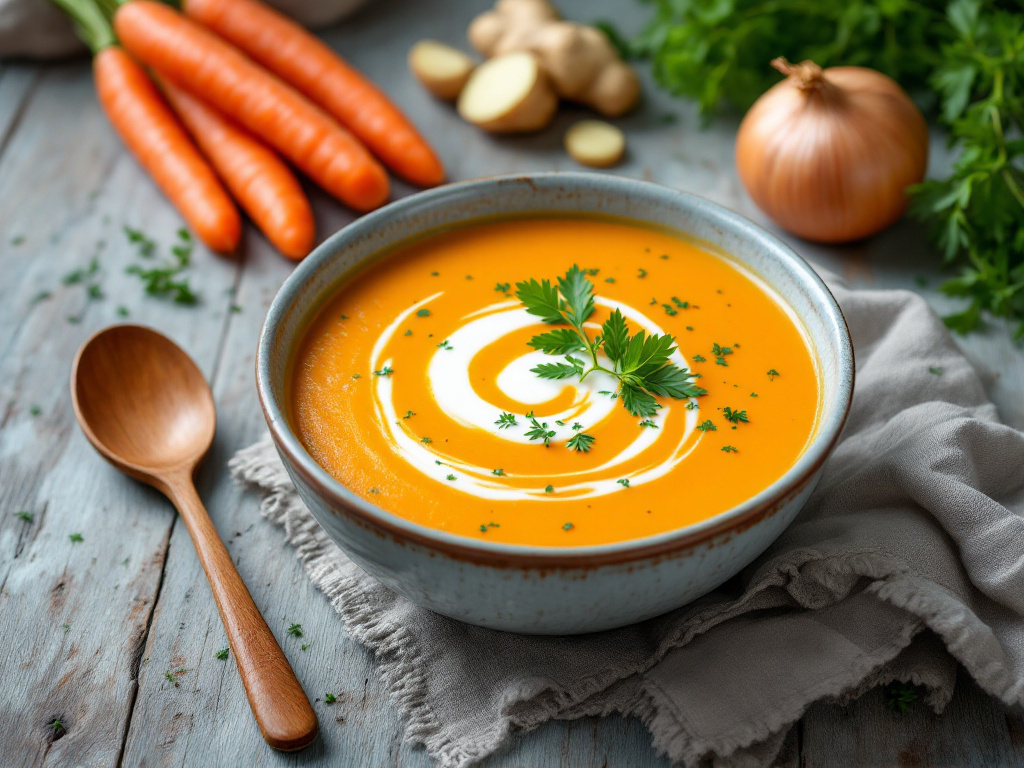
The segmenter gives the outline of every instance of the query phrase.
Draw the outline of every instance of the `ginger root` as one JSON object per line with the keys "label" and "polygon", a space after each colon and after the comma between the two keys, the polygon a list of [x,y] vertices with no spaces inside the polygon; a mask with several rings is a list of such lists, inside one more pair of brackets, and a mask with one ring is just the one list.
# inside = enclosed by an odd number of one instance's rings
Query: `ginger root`
{"label": "ginger root", "polygon": [[453,100],[458,97],[475,67],[473,60],[463,52],[439,42],[431,40],[422,40],[414,45],[409,53],[408,60],[410,70],[426,89],[436,97],[447,100]]}
{"label": "ginger root", "polygon": [[534,55],[525,51],[518,51],[489,59],[474,70],[458,98],[457,109],[463,119],[485,130],[498,133],[535,131],[547,126],[552,120],[558,105],[558,98],[547,76]]}
{"label": "ginger root", "polygon": [[517,51],[529,51],[535,55],[550,79],[555,90],[560,97],[585,104],[607,117],[619,116],[632,108],[640,96],[640,83],[634,70],[622,60],[606,36],[599,29],[562,20],[553,6],[546,0],[498,0],[493,10],[476,17],[470,25],[468,34],[471,44],[484,56],[490,58]]}

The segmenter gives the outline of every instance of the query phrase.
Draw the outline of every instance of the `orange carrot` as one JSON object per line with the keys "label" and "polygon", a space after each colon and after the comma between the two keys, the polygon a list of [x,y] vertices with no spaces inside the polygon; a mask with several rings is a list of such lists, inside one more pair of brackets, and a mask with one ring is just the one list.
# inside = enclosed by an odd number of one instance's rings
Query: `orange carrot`
{"label": "orange carrot", "polygon": [[134,0],[119,7],[114,17],[114,30],[127,51],[177,85],[189,91],[232,118],[291,160],[296,166],[341,201],[359,211],[372,210],[385,202],[390,191],[387,175],[365,148],[326,113],[219,37],[166,5],[152,0]]}
{"label": "orange carrot", "polygon": [[229,41],[323,107],[365,144],[378,158],[399,175],[420,186],[435,186],[444,180],[444,170],[436,154],[397,107],[375,86],[338,56],[332,49],[299,25],[258,0],[183,0],[183,9],[186,14]]}
{"label": "orange carrot", "polygon": [[226,253],[236,250],[241,236],[241,219],[235,206],[213,171],[193,144],[143,69],[122,48],[111,46],[98,51],[94,59],[94,75],[99,99],[111,123],[142,166],[164,192],[202,241],[214,251]]}
{"label": "orange carrot", "polygon": [[268,147],[212,108],[164,79],[157,80],[171,106],[238,202],[275,247],[288,258],[300,259],[307,255],[315,240],[315,226],[311,207],[296,177],[284,162]]}

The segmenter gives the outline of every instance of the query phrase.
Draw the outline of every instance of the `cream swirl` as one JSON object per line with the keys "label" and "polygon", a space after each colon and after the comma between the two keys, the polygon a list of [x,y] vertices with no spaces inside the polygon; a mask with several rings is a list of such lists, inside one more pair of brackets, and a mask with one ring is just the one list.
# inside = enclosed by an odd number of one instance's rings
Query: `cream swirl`
{"label": "cream swirl", "polygon": [[[581,498],[624,490],[613,469],[644,455],[667,435],[661,429],[638,429],[638,436],[598,466],[579,471],[529,476],[517,473],[515,485],[494,476],[491,468],[477,465],[469,457],[453,456],[417,439],[400,419],[393,401],[393,382],[389,376],[376,376],[374,384],[374,405],[377,422],[389,437],[394,451],[419,473],[443,483],[456,471],[460,490],[484,499],[503,500]],[[501,410],[478,394],[470,379],[470,365],[475,356],[502,337],[539,323],[516,301],[502,301],[463,316],[461,326],[448,336],[448,345],[433,354],[426,372],[431,394],[442,412],[466,429],[481,429],[511,443],[530,444],[524,430],[496,430],[495,417]],[[510,361],[497,375],[496,384],[505,395],[524,405],[523,412],[533,410],[556,431],[553,444],[566,441],[573,433],[569,423],[582,422],[592,428],[612,416],[622,405],[606,393],[618,390],[617,378],[596,370],[582,382],[542,379],[530,370],[551,357],[537,350],[528,350]],[[666,475],[693,450],[702,434],[691,440],[697,424],[697,411],[687,408],[682,432],[672,449],[629,473],[631,487]],[[393,365],[394,360],[384,354],[398,328],[412,315],[444,294],[440,291],[406,309],[379,335],[371,355],[375,370]],[[594,302],[610,310],[619,309],[632,327],[641,327],[649,334],[665,334],[659,325],[630,305],[597,296]],[[568,385],[573,388],[572,405],[558,412],[544,412],[543,405],[556,399]],[[680,401],[663,401],[658,416],[663,422]],[[677,349],[669,360],[683,368],[689,364]],[[543,492],[543,485],[558,482],[558,496]],[[600,325],[587,323],[592,334],[600,332]],[[598,356],[603,365],[611,367],[609,359]],[[520,487],[523,480],[535,483],[530,487]],[[566,427],[557,427],[554,422],[566,422]]]}

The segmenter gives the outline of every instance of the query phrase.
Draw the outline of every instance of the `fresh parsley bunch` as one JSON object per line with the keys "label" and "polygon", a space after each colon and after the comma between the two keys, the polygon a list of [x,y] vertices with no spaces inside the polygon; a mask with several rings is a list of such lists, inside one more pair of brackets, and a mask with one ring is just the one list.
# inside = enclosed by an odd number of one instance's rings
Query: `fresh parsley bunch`
{"label": "fresh parsley bunch", "polygon": [[1020,3],[1007,0],[728,0],[642,0],[654,6],[654,17],[638,38],[625,44],[630,54],[650,57],[656,81],[669,92],[697,100],[705,116],[729,105],[744,109],[779,79],[767,63],[780,54],[794,61],[812,59],[821,66],[860,65],[880,70],[900,83],[925,111],[937,116],[947,129],[951,145],[960,150],[951,173],[944,178],[929,180],[912,189],[912,213],[929,223],[946,260],[961,265],[960,275],[941,286],[946,294],[970,300],[967,310],[946,318],[948,326],[963,333],[978,327],[984,311],[1018,321],[1017,337],[1024,337],[1024,192],[1024,14]]}
{"label": "fresh parsley bunch", "polygon": [[[642,330],[632,336],[620,311],[616,309],[602,325],[602,333],[590,338],[583,324],[595,311],[593,285],[576,264],[554,285],[548,280],[518,282],[516,294],[528,312],[551,324],[568,326],[534,336],[528,343],[549,355],[565,355],[565,362],[541,364],[530,371],[545,379],[564,379],[576,377],[581,381],[597,369],[616,377],[620,383],[618,397],[633,416],[652,416],[661,407],[655,397],[687,398],[703,395],[707,392],[693,383],[696,375],[668,361],[676,349],[674,338],[669,335],[647,334]],[[610,360],[611,368],[602,365],[597,358],[599,349]],[[574,352],[589,355],[590,363],[573,356]]]}

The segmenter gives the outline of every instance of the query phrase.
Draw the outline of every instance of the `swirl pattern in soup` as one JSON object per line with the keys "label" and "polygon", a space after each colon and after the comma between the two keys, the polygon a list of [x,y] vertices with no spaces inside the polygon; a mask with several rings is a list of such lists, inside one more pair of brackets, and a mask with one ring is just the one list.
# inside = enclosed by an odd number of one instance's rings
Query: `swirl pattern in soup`
{"label": "swirl pattern in soup", "polygon": [[[819,387],[815,359],[793,314],[769,288],[735,264],[673,234],[604,218],[533,218],[489,222],[435,235],[389,254],[354,275],[313,321],[295,360],[291,380],[294,425],[306,449],[333,477],[370,502],[415,522],[470,537],[541,546],[580,546],[639,538],[685,526],[723,512],[765,489],[796,461],[815,432]],[[531,369],[559,359],[528,346],[529,339],[554,327],[527,312],[515,295],[517,281],[554,279],[575,263],[594,285],[596,310],[584,326],[592,338],[613,310],[620,309],[632,333],[671,334],[679,345],[669,361],[696,374],[707,395],[683,399],[661,398],[655,416],[632,416],[618,399],[619,379],[601,371],[561,380],[542,379]]]}

